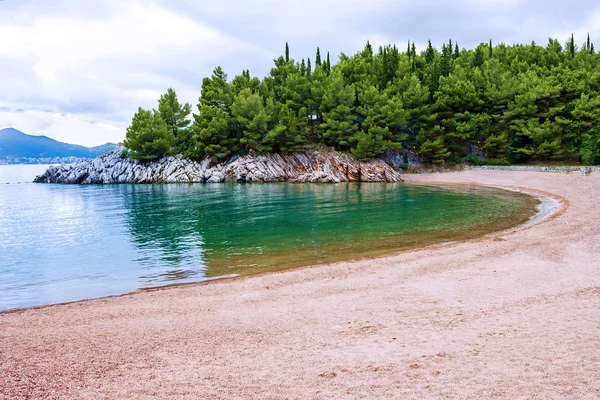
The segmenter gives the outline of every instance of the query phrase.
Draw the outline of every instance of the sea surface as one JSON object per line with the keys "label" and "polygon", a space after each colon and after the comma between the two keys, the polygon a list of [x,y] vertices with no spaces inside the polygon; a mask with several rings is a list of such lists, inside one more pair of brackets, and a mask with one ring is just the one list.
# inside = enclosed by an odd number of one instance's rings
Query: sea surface
{"label": "sea surface", "polygon": [[159,185],[66,185],[27,183],[46,169],[43,165],[0,165],[0,311],[120,294],[153,287],[203,281],[209,279],[375,256],[442,242],[465,239],[508,228],[527,221],[535,212],[537,201],[526,195],[496,189],[471,186],[431,186],[400,183],[290,184],[181,184]]}

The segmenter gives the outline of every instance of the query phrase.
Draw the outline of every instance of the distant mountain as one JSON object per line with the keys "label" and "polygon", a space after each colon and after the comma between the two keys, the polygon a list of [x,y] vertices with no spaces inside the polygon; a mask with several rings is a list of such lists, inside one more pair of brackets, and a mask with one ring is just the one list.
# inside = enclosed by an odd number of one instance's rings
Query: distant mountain
{"label": "distant mountain", "polygon": [[111,150],[117,145],[112,143],[107,143],[103,145],[89,148],[87,147],[60,142],[45,136],[32,136],[12,128],[0,129],[0,160],[11,160],[14,162],[20,159],[33,159],[76,158],[93,158],[103,154],[107,151]]}

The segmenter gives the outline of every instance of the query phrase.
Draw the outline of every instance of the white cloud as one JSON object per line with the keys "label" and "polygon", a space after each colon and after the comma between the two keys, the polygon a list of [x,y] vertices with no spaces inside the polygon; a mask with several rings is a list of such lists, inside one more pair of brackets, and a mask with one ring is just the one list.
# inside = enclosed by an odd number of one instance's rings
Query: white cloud
{"label": "white cloud", "polygon": [[[600,9],[589,13],[585,20],[577,26],[571,26],[561,27],[550,37],[556,38],[565,43],[570,38],[572,33],[574,36],[575,44],[579,46],[587,39],[588,33],[592,39],[592,40],[600,38]],[[596,42],[596,50],[600,50],[600,42]]]}
{"label": "white cloud", "polygon": [[[69,112],[90,120],[107,118],[126,122],[138,106],[154,107],[160,94],[173,86],[185,101],[196,102],[200,87],[200,77],[191,82],[180,79],[180,75],[202,76],[208,74],[220,59],[237,52],[252,52],[264,54],[263,50],[251,44],[228,36],[197,21],[174,13],[153,3],[135,2],[118,2],[121,6],[104,9],[100,16],[89,15],[85,18],[75,15],[45,15],[40,8],[35,13],[30,6],[0,19],[0,88],[0,104],[12,108],[26,104],[32,108],[46,108],[60,113]],[[85,139],[64,134],[66,140],[77,143]],[[107,141],[102,137],[97,137],[97,142]]]}

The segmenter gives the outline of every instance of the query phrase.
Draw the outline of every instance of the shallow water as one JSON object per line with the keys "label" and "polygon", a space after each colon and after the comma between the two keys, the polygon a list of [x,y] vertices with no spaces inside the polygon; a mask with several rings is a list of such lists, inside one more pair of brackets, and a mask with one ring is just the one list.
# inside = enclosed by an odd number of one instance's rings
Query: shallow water
{"label": "shallow water", "polygon": [[[0,310],[48,304],[123,293],[156,286],[194,282],[235,274],[245,274],[380,255],[435,243],[468,238],[507,228],[526,221],[535,211],[536,200],[522,194],[471,186],[442,187],[404,184],[353,183],[328,185],[324,184],[201,184],[80,186],[22,183],[0,185]],[[0,181],[30,181],[45,167],[35,166],[0,166]]]}

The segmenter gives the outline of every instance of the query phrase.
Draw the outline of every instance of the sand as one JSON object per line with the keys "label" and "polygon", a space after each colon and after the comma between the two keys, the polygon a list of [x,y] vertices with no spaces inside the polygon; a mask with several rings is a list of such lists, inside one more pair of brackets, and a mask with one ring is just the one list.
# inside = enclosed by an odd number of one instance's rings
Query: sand
{"label": "sand", "polygon": [[467,171],[458,173],[409,176],[410,181],[473,182],[552,194],[560,203],[557,215],[515,232],[373,259],[289,271],[0,314],[0,399],[46,398],[69,399],[243,399],[318,399],[347,398],[408,399],[600,399],[600,209],[600,173],[588,176],[533,172]]}

